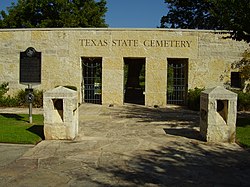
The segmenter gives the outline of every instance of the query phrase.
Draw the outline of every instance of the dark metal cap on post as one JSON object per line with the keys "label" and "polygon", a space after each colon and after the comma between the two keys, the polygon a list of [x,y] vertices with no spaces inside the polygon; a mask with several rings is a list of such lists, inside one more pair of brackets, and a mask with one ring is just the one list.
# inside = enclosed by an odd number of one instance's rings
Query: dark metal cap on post
{"label": "dark metal cap on post", "polygon": [[34,99],[34,94],[33,93],[29,93],[25,96],[27,97],[25,98],[27,103],[33,103]]}

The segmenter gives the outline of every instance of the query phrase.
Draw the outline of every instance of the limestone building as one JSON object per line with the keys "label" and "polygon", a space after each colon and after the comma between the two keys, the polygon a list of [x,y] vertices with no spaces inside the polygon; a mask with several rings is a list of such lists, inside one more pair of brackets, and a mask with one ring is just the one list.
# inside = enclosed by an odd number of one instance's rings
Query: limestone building
{"label": "limestone building", "polygon": [[[19,90],[28,87],[20,81],[22,54],[30,47],[36,50],[39,55],[41,70],[40,76],[41,80],[39,84],[34,84],[33,88],[46,91],[60,85],[64,86],[68,85],[77,87],[79,103],[85,102],[109,105],[109,104],[122,105],[127,102],[149,106],[164,106],[168,104],[186,104],[188,90],[197,87],[203,87],[207,88],[217,86],[230,85],[234,87],[238,87],[238,74],[237,69],[232,69],[231,64],[240,60],[244,51],[247,49],[248,45],[244,42],[235,41],[227,37],[230,33],[222,31],[184,30],[152,29],[114,29],[108,28],[98,29],[94,28],[50,29],[30,29],[0,30],[0,83],[8,81],[10,90],[8,94],[12,94]],[[33,76],[38,72],[31,72],[25,75],[26,77]],[[33,62],[26,62],[31,64],[25,68],[32,67]]]}

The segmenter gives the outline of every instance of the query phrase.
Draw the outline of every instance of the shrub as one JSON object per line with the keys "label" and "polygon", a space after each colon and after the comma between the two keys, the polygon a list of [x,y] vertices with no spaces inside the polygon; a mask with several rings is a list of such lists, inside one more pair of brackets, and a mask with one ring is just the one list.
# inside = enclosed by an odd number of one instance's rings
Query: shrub
{"label": "shrub", "polygon": [[9,91],[8,85],[9,84],[5,82],[1,84],[0,87],[0,99],[3,98],[5,93],[7,93],[8,89]]}
{"label": "shrub", "polygon": [[241,91],[233,91],[238,94],[237,107],[238,110],[242,111],[246,110],[244,111],[250,111],[250,94],[249,92],[245,93],[244,93]]}
{"label": "shrub", "polygon": [[[194,89],[190,89],[188,92],[188,107],[189,109],[199,111],[200,107],[200,95],[204,88],[196,88]],[[245,93],[243,93],[243,91],[240,91],[234,90],[232,91],[238,94],[237,107],[237,109],[240,111],[250,111],[250,94],[249,92]]]}
{"label": "shrub", "polygon": [[189,109],[199,111],[200,109],[200,95],[203,90],[205,89],[203,88],[197,88],[197,87],[193,89],[189,89],[188,94],[188,100],[187,98],[188,103],[188,107]]}
{"label": "shrub", "polygon": [[9,90],[8,85],[9,84],[5,82],[1,84],[0,87],[0,106],[13,105],[11,104],[12,102],[12,98],[8,96],[6,97],[5,95],[8,91]]}
{"label": "shrub", "polygon": [[14,107],[18,106],[18,100],[16,98],[8,96],[4,97],[3,96],[0,100],[0,106],[3,107]]}
{"label": "shrub", "polygon": [[27,104],[25,98],[27,93],[23,90],[19,90],[21,91],[18,91],[17,95],[14,97],[16,97],[18,101],[18,105],[21,106],[27,106]]}
{"label": "shrub", "polygon": [[[33,95],[34,93],[34,97],[33,106],[37,108],[44,106],[43,105],[43,91],[35,90],[34,88]],[[16,98],[18,102],[18,106],[28,106],[28,102],[27,104],[26,99],[27,92],[23,90],[21,90],[17,93]]]}
{"label": "shrub", "polygon": [[[16,95],[11,97],[12,96],[4,96],[5,92],[6,94],[8,90],[8,83],[4,83],[0,85],[0,107],[23,107],[28,106],[28,102],[27,104],[26,99],[27,92],[23,91],[25,90],[20,90]],[[43,91],[35,90],[34,89],[33,95],[34,94],[35,98],[34,96],[33,106],[38,108],[43,106]]]}
{"label": "shrub", "polygon": [[34,99],[33,106],[39,108],[39,107],[43,107],[43,91],[39,90],[34,90],[34,94],[35,98]]}

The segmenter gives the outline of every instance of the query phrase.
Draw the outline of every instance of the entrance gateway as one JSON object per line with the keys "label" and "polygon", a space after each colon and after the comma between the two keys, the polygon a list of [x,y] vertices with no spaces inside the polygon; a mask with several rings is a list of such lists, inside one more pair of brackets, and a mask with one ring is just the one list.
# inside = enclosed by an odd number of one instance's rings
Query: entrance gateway
{"label": "entrance gateway", "polygon": [[[124,103],[130,103],[144,105],[145,103],[145,95],[144,97],[145,91],[145,58],[124,58]],[[102,57],[83,57],[82,60],[82,77],[83,75],[82,88],[83,102],[88,103],[98,104],[102,104]]]}
{"label": "entrance gateway", "polygon": [[145,105],[145,65],[146,59],[144,58],[124,58],[124,103],[129,103]]}
{"label": "entrance gateway", "polygon": [[145,29],[82,28],[43,28],[39,29],[0,29],[0,50],[1,54],[0,63],[0,83],[9,82],[9,95],[14,95],[21,89],[25,89],[25,86],[19,83],[19,76],[21,53],[31,46],[41,54],[41,84],[37,85],[35,89],[44,91],[51,90],[58,86],[69,86],[76,87],[78,103],[90,103],[106,105],[116,105],[120,106],[126,103],[140,104],[151,107],[157,106],[164,107],[169,104],[185,105],[187,102],[187,90],[196,88],[211,88],[217,86],[224,86],[239,87],[240,80],[237,81],[233,79],[239,79],[239,70],[234,68],[232,64],[240,61],[243,57],[244,51],[249,48],[249,45],[243,41],[235,41],[230,38],[230,33],[225,31],[193,30],[169,29]]}
{"label": "entrance gateway", "polygon": [[188,81],[188,59],[168,59],[167,82],[168,80],[167,87],[167,103],[170,104],[181,105],[185,105],[187,102]]}
{"label": "entrance gateway", "polygon": [[83,102],[97,104],[101,104],[102,102],[102,58],[98,57],[85,57],[83,58],[82,59],[82,73],[83,77],[82,88]]}
{"label": "entrance gateway", "polygon": [[[137,57],[124,57],[124,103],[129,103],[143,105],[145,104],[145,75],[146,59]],[[168,58],[167,61],[167,104],[184,105],[187,103],[188,77],[188,59],[176,59]],[[102,57],[82,57],[82,77],[83,75],[82,88],[83,102],[88,103],[98,104],[102,104]]]}

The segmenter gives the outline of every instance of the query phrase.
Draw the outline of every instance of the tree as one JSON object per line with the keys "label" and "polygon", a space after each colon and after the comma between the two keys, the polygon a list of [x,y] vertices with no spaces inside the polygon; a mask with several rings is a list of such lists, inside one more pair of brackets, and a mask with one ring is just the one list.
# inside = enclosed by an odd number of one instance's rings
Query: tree
{"label": "tree", "polygon": [[223,29],[232,31],[232,36],[234,39],[243,40],[250,42],[250,27],[249,23],[250,11],[250,0],[188,0],[164,0],[168,5],[169,11],[166,16],[161,17],[161,27],[165,27],[189,29]]}
{"label": "tree", "polygon": [[97,2],[94,0],[18,0],[17,4],[12,3],[12,7],[8,7],[8,14],[3,11],[1,12],[0,21],[0,28],[31,28],[36,27],[40,28],[45,27],[107,27],[104,17],[107,10],[106,5],[106,0],[101,0]]}
{"label": "tree", "polygon": [[167,15],[162,17],[161,20],[161,27],[164,28],[164,27],[171,28],[194,29],[220,29],[221,27],[214,16],[209,12],[209,11],[213,4],[210,2],[206,0],[165,0],[165,1],[168,5],[169,10]]}
{"label": "tree", "polygon": [[[238,40],[243,40],[249,43],[250,41],[250,26],[249,22],[250,14],[250,0],[164,0],[168,5],[169,13],[161,18],[161,27],[173,28],[194,29],[220,29],[231,30],[231,38]],[[232,66],[240,71],[245,91],[250,91],[250,51],[248,50],[244,52],[242,60],[238,62],[232,64]]]}
{"label": "tree", "polygon": [[250,42],[250,27],[249,23],[250,11],[250,1],[248,0],[210,0],[213,4],[212,8],[210,10],[211,14],[216,17],[217,20],[222,24],[224,28],[233,31],[231,36],[235,39],[240,40],[244,40],[248,42]]}
{"label": "tree", "polygon": [[240,73],[241,80],[243,84],[242,83],[243,87],[242,90],[246,92],[249,92],[250,94],[250,49],[246,50],[243,54],[243,58],[239,61],[234,62],[231,67],[233,69],[238,69]]}

